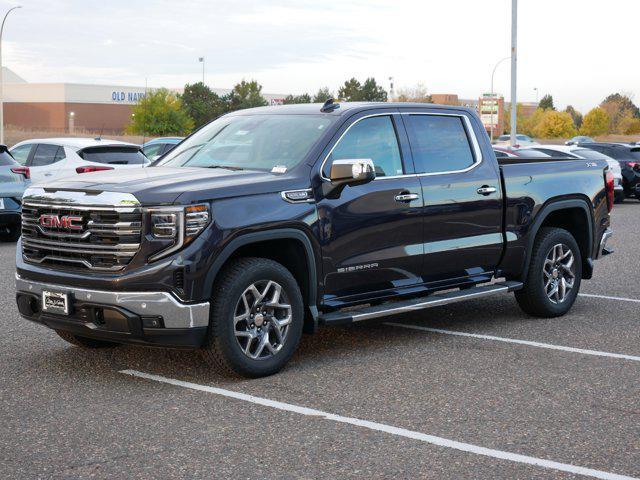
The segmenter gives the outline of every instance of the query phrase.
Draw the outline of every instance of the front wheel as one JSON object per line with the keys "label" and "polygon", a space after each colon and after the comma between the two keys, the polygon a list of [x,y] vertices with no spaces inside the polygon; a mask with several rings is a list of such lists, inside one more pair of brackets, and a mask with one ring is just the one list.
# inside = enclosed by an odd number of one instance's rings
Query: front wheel
{"label": "front wheel", "polygon": [[528,274],[523,288],[515,293],[516,299],[522,310],[531,315],[542,317],[556,317],[566,314],[571,308],[577,296],[580,287],[582,270],[582,262],[580,250],[574,237],[566,230],[559,228],[542,228],[538,234],[534,243]]}
{"label": "front wheel", "polygon": [[292,356],[299,343],[302,333],[304,310],[302,295],[294,277],[284,266],[270,259],[258,258],[243,258],[235,261],[226,268],[215,285],[212,302],[208,341],[203,351],[205,361],[224,373],[234,373],[248,377],[261,377],[273,374],[282,369]]}

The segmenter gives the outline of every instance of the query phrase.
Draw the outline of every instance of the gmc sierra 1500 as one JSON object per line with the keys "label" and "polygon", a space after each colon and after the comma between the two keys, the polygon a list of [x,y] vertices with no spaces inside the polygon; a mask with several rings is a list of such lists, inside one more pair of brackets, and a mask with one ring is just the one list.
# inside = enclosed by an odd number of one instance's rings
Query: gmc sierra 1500
{"label": "gmc sierra 1500", "polygon": [[293,105],[244,110],[225,115],[191,135],[151,168],[90,173],[29,188],[23,198],[22,236],[17,249],[17,301],[21,316],[49,327],[70,343],[91,348],[125,343],[200,348],[205,358],[220,369],[254,377],[272,374],[282,368],[295,351],[303,331],[313,332],[319,324],[343,324],[513,291],[521,307],[529,314],[548,317],[565,314],[575,301],[582,280],[592,277],[593,260],[608,252],[606,244],[611,234],[608,215],[613,203],[613,182],[605,161],[506,158],[498,162],[477,114],[465,108],[419,104],[367,103],[328,103],[321,105]]}

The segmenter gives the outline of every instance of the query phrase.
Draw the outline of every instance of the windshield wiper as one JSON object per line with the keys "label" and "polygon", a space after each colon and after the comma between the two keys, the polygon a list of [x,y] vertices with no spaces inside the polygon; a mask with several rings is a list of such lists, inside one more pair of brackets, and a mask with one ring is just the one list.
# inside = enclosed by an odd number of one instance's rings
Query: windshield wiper
{"label": "windshield wiper", "polygon": [[234,171],[239,171],[244,170],[244,168],[236,166],[220,165],[211,165],[206,167],[207,168],[215,168],[226,169]]}

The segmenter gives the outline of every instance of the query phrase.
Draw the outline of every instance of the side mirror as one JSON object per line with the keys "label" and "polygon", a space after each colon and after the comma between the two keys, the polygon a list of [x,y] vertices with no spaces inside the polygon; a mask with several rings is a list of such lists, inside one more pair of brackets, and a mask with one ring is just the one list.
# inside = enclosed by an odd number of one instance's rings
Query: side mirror
{"label": "side mirror", "polygon": [[375,179],[376,175],[374,165],[372,159],[341,159],[333,161],[329,174],[330,184],[325,184],[323,189],[326,197],[331,198],[338,198],[346,185],[352,186],[364,184],[370,182]]}

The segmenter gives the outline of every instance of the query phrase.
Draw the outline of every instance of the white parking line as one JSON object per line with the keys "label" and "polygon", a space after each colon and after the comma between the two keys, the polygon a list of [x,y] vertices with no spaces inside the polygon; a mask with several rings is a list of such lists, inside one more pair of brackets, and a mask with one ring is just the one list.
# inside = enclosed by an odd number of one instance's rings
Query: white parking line
{"label": "white parking line", "polygon": [[600,295],[593,294],[579,293],[578,296],[603,299],[604,299],[629,302],[640,303],[640,299],[635,299],[623,297]]}
{"label": "white parking line", "polygon": [[614,353],[564,346],[544,343],[517,339],[456,331],[447,330],[393,322],[385,322],[384,325],[393,326],[410,329],[449,335],[475,338],[479,339],[497,341],[525,345],[533,347],[550,349],[595,356],[606,357],[640,362],[640,357],[636,356]]}
{"label": "white parking line", "polygon": [[306,416],[311,416],[373,430],[424,442],[435,445],[484,456],[556,470],[607,480],[640,480],[640,479],[599,470],[566,464],[539,458],[492,449],[413,431],[375,422],[337,415],[314,409],[219,388],[192,383],[133,370],[122,370],[120,373],[181,387],[214,394]]}

